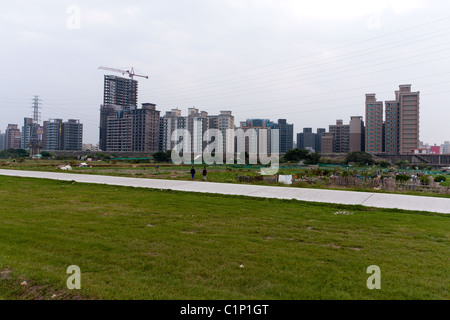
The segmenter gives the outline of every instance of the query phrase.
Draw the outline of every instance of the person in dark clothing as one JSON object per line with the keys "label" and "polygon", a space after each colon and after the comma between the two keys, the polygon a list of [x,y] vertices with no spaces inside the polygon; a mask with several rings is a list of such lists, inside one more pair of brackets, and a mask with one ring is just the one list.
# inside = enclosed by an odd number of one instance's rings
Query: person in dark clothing
{"label": "person in dark clothing", "polygon": [[205,166],[202,173],[203,173],[203,180],[206,181],[207,179],[207,171]]}
{"label": "person in dark clothing", "polygon": [[194,180],[196,171],[195,170],[193,166],[190,171],[192,178],[192,180]]}

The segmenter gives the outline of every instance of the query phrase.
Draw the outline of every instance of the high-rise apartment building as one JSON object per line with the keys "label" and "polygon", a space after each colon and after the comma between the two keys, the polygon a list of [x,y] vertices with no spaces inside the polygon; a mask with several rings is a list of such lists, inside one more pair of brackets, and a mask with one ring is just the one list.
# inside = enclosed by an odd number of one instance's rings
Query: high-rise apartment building
{"label": "high-rise apartment building", "polygon": [[210,129],[218,129],[222,133],[223,141],[223,153],[233,153],[235,148],[234,143],[234,132],[235,126],[234,117],[231,111],[221,111],[219,115],[208,116],[209,126]]}
{"label": "high-rise apartment building", "polygon": [[43,139],[42,146],[44,150],[62,150],[62,139],[63,141],[62,132],[62,127],[63,119],[51,119],[48,121],[44,121],[43,126]]}
{"label": "high-rise apartment building", "polygon": [[103,105],[108,106],[108,105],[131,106],[137,106],[138,90],[138,82],[135,80],[116,76],[110,75],[104,75],[104,98]]}
{"label": "high-rise apartment building", "polygon": [[132,136],[132,150],[142,152],[150,152],[152,153],[158,151],[158,138],[160,115],[160,111],[156,110],[156,105],[149,103],[143,103],[142,108],[138,108],[134,109],[131,113],[133,117]]}
{"label": "high-rise apartment building", "polygon": [[[265,147],[267,152],[271,152],[271,129],[273,124],[270,120],[266,119],[248,119],[248,120],[240,122],[240,127],[236,129],[242,129],[248,136],[240,140],[236,135],[235,140],[235,151],[238,152],[242,150],[246,152],[251,155],[258,155],[260,152],[260,143]],[[265,143],[260,141],[259,137],[262,137],[262,130],[267,130],[267,140]],[[254,135],[248,134],[252,132],[254,133]]]}
{"label": "high-rise apartment building", "polygon": [[80,120],[70,119],[66,122],[62,122],[62,150],[71,150],[75,151],[82,150],[83,140],[83,124],[80,123]]}
{"label": "high-rise apartment building", "polygon": [[6,143],[5,148],[8,149],[20,149],[21,147],[21,142],[22,138],[20,129],[19,129],[17,124],[8,124],[6,131]]}
{"label": "high-rise apartment building", "polygon": [[163,151],[172,150],[175,144],[176,143],[171,141],[172,132],[179,127],[179,123],[178,119],[182,119],[181,110],[177,109],[172,109],[171,111],[167,111],[165,115],[160,118],[159,126],[158,145],[158,150]]}
{"label": "high-rise apartment building", "polygon": [[217,129],[222,135],[223,142],[222,149],[223,153],[234,152],[234,133],[228,129],[234,129],[234,117],[231,111],[221,111],[219,115],[209,115],[204,111],[200,111],[196,108],[188,108],[188,116],[182,116],[180,109],[173,109],[169,111],[161,118],[159,123],[160,127],[159,137],[158,139],[159,143],[158,147],[160,151],[172,150],[179,141],[171,141],[173,132],[178,129],[186,129],[190,135],[191,141],[191,152],[196,153],[202,153],[208,144],[212,142],[213,137],[208,135],[210,133],[209,129]]}
{"label": "high-rise apartment building", "polygon": [[146,152],[153,153],[158,151],[158,136],[160,124],[160,111],[156,110],[156,104],[144,103],[141,108],[115,106],[111,115],[107,117],[106,144],[106,151],[121,151]]}
{"label": "high-rise apartment building", "polygon": [[1,130],[0,133],[0,151],[5,150],[6,148],[6,133],[1,133]]}
{"label": "high-rise apartment building", "polygon": [[333,136],[333,153],[348,153],[350,149],[350,125],[345,125],[343,124],[343,120],[337,120],[335,125],[330,125],[329,128],[329,132],[334,135]]}
{"label": "high-rise apartment building", "polygon": [[384,149],[383,138],[384,131],[383,130],[383,102],[376,99],[376,94],[366,94],[365,110],[366,114],[366,121],[365,144],[366,152],[371,153],[382,153]]}
{"label": "high-rise apartment building", "polygon": [[364,124],[363,117],[359,116],[352,116],[350,122],[350,147],[349,151],[352,152],[365,151],[365,128]]}
{"label": "high-rise apartment building", "polygon": [[316,137],[315,152],[322,152],[322,136],[326,133],[326,129],[324,128],[318,128],[317,130]]}
{"label": "high-rise apartment building", "polygon": [[279,153],[282,154],[286,153],[288,151],[293,149],[293,135],[294,130],[293,128],[293,124],[288,124],[286,120],[287,119],[278,119],[278,122],[272,125],[272,129],[278,129],[279,131]]}
{"label": "high-rise apartment building", "polygon": [[334,134],[329,132],[324,132],[321,138],[322,142],[321,141],[322,146],[322,150],[321,152],[326,154],[333,153],[334,145]]}
{"label": "high-rise apartment building", "polygon": [[24,126],[22,127],[21,148],[24,149],[28,150],[29,149],[33,146],[35,147],[41,144],[42,140],[43,129],[39,124],[35,122],[33,118],[24,118]]}
{"label": "high-rise apartment building", "polygon": [[450,141],[445,141],[443,145],[441,145],[441,152],[442,154],[446,154],[446,155],[450,154]]}
{"label": "high-rise apartment building", "polygon": [[106,150],[107,138],[107,122],[109,116],[114,116],[115,112],[121,111],[121,107],[128,107],[128,111],[131,107],[137,108],[138,87],[138,83],[136,80],[119,77],[111,75],[104,75],[104,96],[103,105],[100,106],[100,113],[99,144],[101,150]]}
{"label": "high-rise apartment building", "polygon": [[399,150],[400,154],[406,154],[411,153],[411,151],[419,146],[420,122],[419,118],[420,112],[420,92],[411,92],[411,85],[400,85],[399,91],[396,91],[396,99],[399,104],[400,112],[399,131],[400,135],[399,140]]}
{"label": "high-rise apartment building", "polygon": [[396,100],[391,101],[386,101],[385,114],[385,152],[388,154],[400,154],[400,103]]}
{"label": "high-rise apartment building", "polygon": [[304,149],[313,152],[321,152],[322,148],[322,138],[323,134],[327,131],[323,128],[318,128],[316,133],[312,133],[312,128],[304,128],[302,133],[298,133],[297,136],[297,148],[302,149]]}
{"label": "high-rise apartment building", "polygon": [[312,132],[312,128],[304,128],[302,133],[298,133],[297,136],[297,148],[300,149],[304,149],[313,152],[317,151],[316,150],[316,134]]}
{"label": "high-rise apartment building", "polygon": [[399,85],[399,90],[395,92],[395,100],[385,101],[385,121],[383,121],[383,102],[377,101],[374,94],[366,94],[366,151],[370,153],[380,153],[385,152],[389,154],[408,154],[419,147],[420,143],[419,139],[420,129],[420,92],[412,92],[411,85]]}
{"label": "high-rise apartment building", "polygon": [[66,150],[77,151],[82,150],[83,140],[83,126],[79,120],[71,119],[64,123],[62,119],[51,119],[48,121],[44,121],[43,130],[42,148],[45,150]]}
{"label": "high-rise apartment building", "polygon": [[129,152],[132,151],[132,135],[133,117],[130,112],[116,112],[107,117],[107,126],[106,130],[107,134],[106,139],[106,148],[101,150],[105,151],[112,151],[116,152],[127,151]]}

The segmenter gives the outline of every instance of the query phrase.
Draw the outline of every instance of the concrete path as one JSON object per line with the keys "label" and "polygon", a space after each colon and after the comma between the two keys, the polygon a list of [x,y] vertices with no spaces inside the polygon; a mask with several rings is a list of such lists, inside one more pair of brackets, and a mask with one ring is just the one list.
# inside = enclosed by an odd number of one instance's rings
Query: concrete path
{"label": "concrete path", "polygon": [[74,181],[82,183],[89,183],[159,189],[169,189],[179,191],[223,194],[228,195],[240,195],[254,197],[285,199],[294,199],[303,201],[329,203],[355,205],[361,205],[369,207],[386,208],[392,208],[415,211],[425,211],[450,214],[450,198],[442,198],[362,192],[342,191],[298,188],[261,186],[253,185],[218,183],[195,181],[184,181],[120,177],[63,173],[11,170],[4,170],[0,169],[0,175],[9,176],[37,178],[43,178],[55,180]]}

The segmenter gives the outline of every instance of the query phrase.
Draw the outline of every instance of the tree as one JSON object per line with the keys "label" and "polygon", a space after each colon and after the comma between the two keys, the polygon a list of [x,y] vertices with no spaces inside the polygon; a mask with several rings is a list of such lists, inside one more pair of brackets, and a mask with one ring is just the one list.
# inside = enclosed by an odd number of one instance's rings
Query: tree
{"label": "tree", "polygon": [[320,153],[315,152],[308,155],[308,158],[306,162],[304,163],[308,164],[312,164],[315,165],[320,163],[321,156]]}
{"label": "tree", "polygon": [[284,156],[285,161],[292,162],[296,162],[309,159],[309,152],[308,150],[300,149],[297,148],[292,150],[287,151],[285,155]]}
{"label": "tree", "polygon": [[14,149],[10,148],[10,149],[2,151],[0,151],[0,158],[25,158],[29,156],[29,152],[23,149]]}
{"label": "tree", "polygon": [[44,158],[48,158],[52,157],[52,154],[46,151],[42,151],[41,154],[42,157]]}
{"label": "tree", "polygon": [[170,151],[165,152],[161,151],[154,153],[153,156],[154,161],[159,162],[167,162],[171,159],[171,155]]}
{"label": "tree", "polygon": [[364,152],[358,151],[360,152],[351,152],[347,154],[345,162],[348,163],[346,164],[353,162],[362,165],[369,164],[367,165],[372,165],[374,162],[372,155],[369,154]]}

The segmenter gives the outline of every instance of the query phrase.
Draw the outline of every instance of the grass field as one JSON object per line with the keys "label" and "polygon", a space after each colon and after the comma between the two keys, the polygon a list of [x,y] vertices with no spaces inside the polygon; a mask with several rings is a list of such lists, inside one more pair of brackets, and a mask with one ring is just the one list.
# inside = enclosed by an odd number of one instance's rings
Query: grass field
{"label": "grass field", "polygon": [[[450,216],[428,213],[417,213],[337,205],[314,204],[295,201],[272,200],[83,184],[24,178],[0,177],[0,298],[5,299],[443,299],[449,300]],[[78,265],[82,271],[81,290],[68,291],[66,268],[71,265]],[[381,267],[381,290],[369,290],[365,284],[369,275],[365,272],[370,264]]]}

